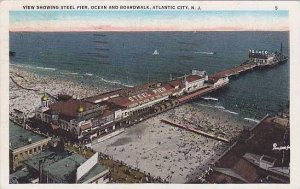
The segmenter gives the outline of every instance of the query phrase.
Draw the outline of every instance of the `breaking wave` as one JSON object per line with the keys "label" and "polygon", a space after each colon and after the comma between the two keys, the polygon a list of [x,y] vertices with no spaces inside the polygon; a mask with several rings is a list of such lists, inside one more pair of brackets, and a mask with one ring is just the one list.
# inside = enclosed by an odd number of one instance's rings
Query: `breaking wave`
{"label": "breaking wave", "polygon": [[74,72],[65,72],[61,74],[68,75],[78,75],[80,73]]}
{"label": "breaking wave", "polygon": [[243,118],[246,120],[251,121],[257,123],[261,122],[260,121],[255,119],[249,118]]}
{"label": "breaking wave", "polygon": [[23,68],[31,68],[31,69],[35,67],[28,65],[16,64],[10,63],[10,65]]}
{"label": "breaking wave", "polygon": [[196,104],[204,107],[206,107],[215,108],[223,110],[225,109],[225,107],[217,105],[217,106],[210,105],[198,103]]}
{"label": "breaking wave", "polygon": [[237,115],[239,114],[239,113],[225,109],[225,110],[222,111],[227,112],[232,114]]}
{"label": "breaking wave", "polygon": [[37,69],[50,70],[55,71],[56,69],[57,68],[45,67],[36,67]]}
{"label": "breaking wave", "polygon": [[113,80],[108,80],[98,76],[96,77],[100,78],[101,81],[112,84],[116,84],[121,85],[127,87],[133,87],[133,85],[125,84],[119,81]]}
{"label": "breaking wave", "polygon": [[201,54],[212,55],[217,54],[214,52],[210,52],[200,51],[196,51],[193,53],[197,54]]}
{"label": "breaking wave", "polygon": [[202,99],[207,100],[209,100],[218,101],[218,99],[213,97],[202,97]]}
{"label": "breaking wave", "polygon": [[227,110],[224,108],[226,107],[220,106],[216,105],[218,106],[214,106],[215,108],[223,110]]}
{"label": "breaking wave", "polygon": [[217,105],[216,106],[204,104],[197,103],[197,105],[205,107],[216,108],[224,112],[230,113],[236,115],[240,114],[239,113],[232,111],[226,109],[225,107]]}
{"label": "breaking wave", "polygon": [[47,67],[41,67],[37,66],[37,67],[29,65],[18,64],[14,64],[10,63],[10,65],[23,68],[36,69],[44,70],[48,70],[55,71],[56,69],[57,68]]}

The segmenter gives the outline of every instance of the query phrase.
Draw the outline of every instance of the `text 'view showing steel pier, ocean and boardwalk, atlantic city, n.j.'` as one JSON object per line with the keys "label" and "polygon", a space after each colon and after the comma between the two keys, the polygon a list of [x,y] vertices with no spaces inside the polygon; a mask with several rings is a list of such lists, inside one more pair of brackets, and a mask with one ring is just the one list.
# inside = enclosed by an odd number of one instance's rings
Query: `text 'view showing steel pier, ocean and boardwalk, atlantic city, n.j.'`
{"label": "text 'view showing steel pier, ocean and boardwalk, atlantic city, n.j.'", "polygon": [[[79,11],[48,11],[16,11],[10,11],[9,58],[9,184],[30,183],[80,183],[195,183],[199,184],[226,183],[290,183],[290,126],[289,93],[289,37],[287,20],[288,16],[287,11],[167,11],[162,12],[149,10],[144,14],[144,10],[136,11]],[[274,18],[280,20],[280,25],[269,21]],[[119,23],[117,13],[126,19]],[[41,27],[37,28],[32,22],[36,22]],[[218,23],[222,19],[231,21]],[[248,18],[248,25],[238,24],[246,22]],[[170,20],[167,25],[163,20]],[[182,21],[182,26],[177,24]]]}

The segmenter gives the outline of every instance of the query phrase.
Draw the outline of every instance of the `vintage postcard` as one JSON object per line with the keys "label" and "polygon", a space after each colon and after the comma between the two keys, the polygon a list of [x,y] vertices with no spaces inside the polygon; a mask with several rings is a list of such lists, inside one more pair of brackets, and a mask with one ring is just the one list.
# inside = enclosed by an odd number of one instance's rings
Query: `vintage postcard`
{"label": "vintage postcard", "polygon": [[1,171],[1,188],[12,188],[24,184],[86,184],[125,183],[196,184],[207,187],[217,186],[211,184],[259,184],[263,186],[299,188],[299,150],[296,145],[299,131],[298,105],[299,53],[299,2],[243,2],[159,1],[64,1],[60,2],[46,1],[23,1],[19,2],[2,2],[1,7]]}

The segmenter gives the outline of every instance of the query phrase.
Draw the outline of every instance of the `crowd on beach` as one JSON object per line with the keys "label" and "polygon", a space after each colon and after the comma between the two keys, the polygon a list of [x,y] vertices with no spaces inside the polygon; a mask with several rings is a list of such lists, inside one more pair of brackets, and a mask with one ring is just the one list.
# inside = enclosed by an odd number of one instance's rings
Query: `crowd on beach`
{"label": "crowd on beach", "polygon": [[50,94],[52,96],[56,96],[59,94],[65,94],[73,96],[73,98],[82,98],[95,95],[109,90],[104,88],[98,87],[93,87],[67,80],[58,79],[53,76],[40,76],[24,69],[14,66],[10,66],[9,92],[9,96],[10,102],[9,107],[12,112],[14,108],[23,112],[33,112],[34,108],[40,105],[40,100],[44,93]]}
{"label": "crowd on beach", "polygon": [[[248,128],[253,125],[247,121],[241,120],[235,115],[229,113],[223,112],[222,116],[218,116],[218,112],[221,110],[215,110],[212,108],[203,107],[199,107],[191,105],[184,105],[184,108],[176,108],[170,111],[167,117],[170,121],[187,126],[203,131],[207,133],[211,133],[215,135],[224,137],[229,140],[233,139],[238,136],[243,129]],[[243,122],[243,124],[240,123]]]}
{"label": "crowd on beach", "polygon": [[[230,144],[222,142],[179,128],[161,122],[162,119],[172,120],[179,123],[198,122],[203,128],[208,127],[223,129],[229,139],[237,136],[241,130],[245,127],[251,126],[251,123],[243,120],[233,120],[229,118],[233,115],[227,115],[228,113],[220,111],[215,111],[210,108],[205,108],[201,109],[194,107],[190,104],[186,104],[137,124],[125,130],[125,132],[100,143],[94,143],[92,146],[94,150],[102,152],[111,156],[116,159],[120,160],[133,167],[137,167],[142,171],[148,171],[152,175],[165,179],[169,182],[174,183],[184,183],[190,180],[194,180],[207,171],[217,158],[228,148]],[[200,122],[205,119],[208,122]]]}

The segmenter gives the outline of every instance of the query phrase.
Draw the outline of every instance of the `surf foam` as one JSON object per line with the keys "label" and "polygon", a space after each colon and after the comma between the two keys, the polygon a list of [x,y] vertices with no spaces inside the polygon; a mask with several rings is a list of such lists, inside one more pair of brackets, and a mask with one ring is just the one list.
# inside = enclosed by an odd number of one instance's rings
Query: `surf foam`
{"label": "surf foam", "polygon": [[202,97],[202,99],[207,100],[218,101],[218,99],[213,97]]}
{"label": "surf foam", "polygon": [[252,122],[259,123],[261,121],[251,118],[244,118],[245,120],[252,121]]}

